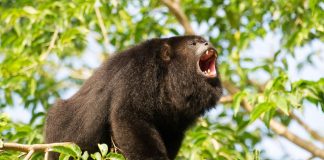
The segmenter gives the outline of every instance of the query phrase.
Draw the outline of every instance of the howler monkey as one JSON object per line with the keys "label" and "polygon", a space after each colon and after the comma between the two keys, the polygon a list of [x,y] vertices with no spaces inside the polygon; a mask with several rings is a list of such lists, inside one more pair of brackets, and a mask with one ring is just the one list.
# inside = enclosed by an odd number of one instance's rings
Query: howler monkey
{"label": "howler monkey", "polygon": [[[183,139],[185,130],[200,116],[206,111],[215,106],[222,93],[221,83],[218,75],[217,60],[217,52],[212,45],[200,36],[180,36],[168,38],[158,38],[149,40],[116,54],[103,63],[83,85],[77,93],[67,100],[59,100],[48,112],[46,124],[46,143],[59,142],[73,142],[79,145],[81,149],[93,152],[98,150],[97,143],[105,143],[111,148],[113,141],[123,155],[130,160],[143,160],[147,159],[158,160],[174,159]],[[55,159],[56,155],[51,153],[51,159]]]}

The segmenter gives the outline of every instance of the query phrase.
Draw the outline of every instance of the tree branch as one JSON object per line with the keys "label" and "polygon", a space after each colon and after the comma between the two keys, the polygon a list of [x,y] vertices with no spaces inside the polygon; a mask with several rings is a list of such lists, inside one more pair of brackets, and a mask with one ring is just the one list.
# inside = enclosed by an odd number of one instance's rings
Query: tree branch
{"label": "tree branch", "polygon": [[30,150],[26,156],[25,156],[24,160],[29,160],[32,156],[35,151],[34,150]]}
{"label": "tree branch", "polygon": [[57,146],[61,146],[73,144],[74,143],[66,142],[61,142],[63,143],[59,143],[41,144],[34,144],[30,145],[14,143],[3,143],[0,147],[1,150],[12,150],[24,152],[29,153],[25,156],[24,160],[29,160],[34,153],[37,152],[45,152],[45,160],[48,159],[48,152],[49,152],[51,147]]}
{"label": "tree branch", "polygon": [[179,1],[175,0],[161,0],[164,5],[165,3],[165,7],[166,5],[170,11],[176,18],[181,24],[183,26],[186,35],[194,35],[195,33],[191,26],[189,21],[187,17],[183,11],[181,10]]}
{"label": "tree branch", "polygon": [[226,104],[224,103],[229,103],[233,101],[233,97],[229,95],[228,96],[224,96],[220,98],[219,103]]}
{"label": "tree branch", "polygon": [[[287,129],[287,127],[276,121],[272,119],[270,121],[270,127],[275,133],[284,137],[295,144],[306,150],[311,153],[315,156],[322,158],[324,158],[324,150],[319,148],[309,141],[306,140],[294,134]],[[233,95],[237,92],[239,91],[239,89],[234,87],[234,85],[229,83],[230,82],[223,82],[224,87]],[[242,104],[243,108],[249,112],[252,112],[253,108],[247,101],[246,99],[243,99]]]}
{"label": "tree branch", "polygon": [[46,153],[45,151],[44,160],[48,160],[49,158],[49,152],[47,151]]}
{"label": "tree branch", "polygon": [[[308,141],[290,132],[287,128],[287,127],[276,121],[272,119],[271,121],[270,119],[270,128],[276,133],[284,137],[295,144],[308,151],[314,155],[315,156],[322,158],[324,158],[324,150],[317,147],[315,145]],[[181,10],[179,6],[179,4],[174,1],[168,0],[163,0],[161,1],[165,4],[178,20],[183,27],[186,31],[186,33],[194,34],[194,32],[188,21],[188,20],[184,14]],[[239,91],[239,89],[229,82],[226,81],[222,83],[224,87],[228,90],[231,95],[233,95]],[[249,112],[253,111],[253,107],[248,103],[246,99],[243,99],[242,104],[245,110]]]}
{"label": "tree branch", "polygon": [[[290,112],[289,115],[289,117],[295,120],[296,120],[296,122],[302,126],[306,131],[307,132],[315,139],[323,143],[324,143],[324,137],[321,136],[315,131],[311,128],[310,128],[308,124],[307,124],[300,118],[295,114],[292,112]],[[260,84],[254,81],[250,80],[248,80],[248,83],[254,86],[256,86],[259,92],[264,92],[266,84],[267,83],[261,84]],[[277,111],[281,114],[284,114],[281,110]]]}
{"label": "tree branch", "polygon": [[107,37],[108,33],[105,26],[102,16],[100,11],[99,6],[95,6],[94,8],[95,10],[96,16],[98,20],[99,25],[101,30],[104,41],[104,47],[107,52],[108,52],[109,42],[108,38]]}
{"label": "tree branch", "polygon": [[317,157],[324,158],[324,150],[319,148],[312,143],[294,134],[287,129],[287,127],[286,127],[280,123],[272,119],[271,121],[270,119],[270,127],[273,131],[289,140],[297,145],[313,154],[313,155]]}
{"label": "tree branch", "polygon": [[323,144],[324,142],[324,137],[321,136],[315,131],[311,128],[300,118],[295,114],[292,112],[290,112],[289,117],[290,117],[296,120],[298,124],[299,123],[313,138],[322,142]]}
{"label": "tree branch", "polygon": [[51,39],[48,49],[40,56],[40,60],[42,61],[46,59],[51,51],[55,46],[55,43],[58,37],[58,35],[59,31],[57,27],[56,28],[51,38]]}

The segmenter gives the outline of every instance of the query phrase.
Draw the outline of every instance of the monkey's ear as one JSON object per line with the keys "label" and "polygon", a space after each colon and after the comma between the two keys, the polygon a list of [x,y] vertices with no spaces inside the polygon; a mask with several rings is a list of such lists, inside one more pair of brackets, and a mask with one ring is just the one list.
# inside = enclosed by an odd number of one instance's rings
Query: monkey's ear
{"label": "monkey's ear", "polygon": [[171,47],[166,43],[163,43],[161,47],[160,55],[161,59],[165,62],[169,62],[171,59],[171,53],[172,55],[171,51]]}

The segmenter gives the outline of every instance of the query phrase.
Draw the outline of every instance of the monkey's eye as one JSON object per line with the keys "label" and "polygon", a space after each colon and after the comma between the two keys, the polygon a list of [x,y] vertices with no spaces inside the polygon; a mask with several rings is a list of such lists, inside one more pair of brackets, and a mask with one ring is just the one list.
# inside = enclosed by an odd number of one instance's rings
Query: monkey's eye
{"label": "monkey's eye", "polygon": [[196,42],[191,42],[191,45],[196,45]]}

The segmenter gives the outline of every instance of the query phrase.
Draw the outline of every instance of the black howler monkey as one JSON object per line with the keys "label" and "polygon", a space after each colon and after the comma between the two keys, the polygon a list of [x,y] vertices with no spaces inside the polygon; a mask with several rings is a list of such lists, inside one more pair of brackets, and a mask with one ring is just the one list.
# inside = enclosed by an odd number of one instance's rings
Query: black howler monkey
{"label": "black howler monkey", "polygon": [[[58,142],[75,142],[85,151],[96,152],[98,143],[106,143],[111,147],[113,141],[128,160],[143,160],[147,159],[158,160],[174,159],[178,151],[186,129],[201,115],[210,108],[214,107],[221,96],[222,90],[217,67],[217,53],[214,47],[200,36],[179,36],[175,37],[148,40],[140,44],[114,55],[101,65],[83,85],[77,93],[67,100],[60,100],[49,110],[46,125],[46,133],[45,137],[47,143]],[[56,154],[51,154],[51,159],[55,159]]]}

